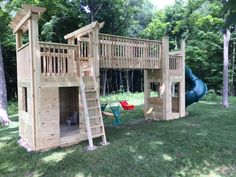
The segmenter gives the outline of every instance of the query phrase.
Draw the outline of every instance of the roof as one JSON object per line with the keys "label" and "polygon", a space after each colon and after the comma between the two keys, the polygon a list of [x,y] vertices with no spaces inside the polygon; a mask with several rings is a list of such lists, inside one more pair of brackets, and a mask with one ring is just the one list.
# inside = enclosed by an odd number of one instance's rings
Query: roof
{"label": "roof", "polygon": [[21,8],[13,19],[11,23],[11,25],[10,25],[13,30],[14,33],[24,26],[26,25],[27,20],[31,17],[32,13],[36,14],[40,17],[46,10],[46,8],[39,7],[30,5],[26,5],[24,3],[21,7]]}

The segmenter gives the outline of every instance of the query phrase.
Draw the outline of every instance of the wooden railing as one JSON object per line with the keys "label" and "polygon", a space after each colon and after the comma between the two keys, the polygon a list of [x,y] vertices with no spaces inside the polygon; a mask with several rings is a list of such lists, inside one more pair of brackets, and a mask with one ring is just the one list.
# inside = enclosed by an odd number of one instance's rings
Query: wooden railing
{"label": "wooden railing", "polygon": [[78,55],[80,62],[80,67],[83,68],[87,68],[89,63],[89,57],[92,57],[92,54],[89,52],[91,52],[89,42],[89,38],[81,38],[80,42],[79,40],[78,43]]}
{"label": "wooden railing", "polygon": [[183,58],[181,54],[179,53],[170,53],[169,58],[169,63],[170,75],[173,76],[181,76],[183,71]]}
{"label": "wooden railing", "polygon": [[160,68],[161,52],[161,42],[157,41],[150,40],[146,40],[131,38],[112,35],[103,34],[99,34],[99,48],[100,64],[100,68],[119,68],[148,69],[156,69]]}
{"label": "wooden railing", "polygon": [[78,75],[77,67],[78,57],[77,58],[78,52],[78,46],[65,44],[55,43],[51,43],[41,42],[39,43],[40,49],[41,69],[41,74],[46,77],[53,76],[58,76],[56,77],[63,76],[74,76]]}

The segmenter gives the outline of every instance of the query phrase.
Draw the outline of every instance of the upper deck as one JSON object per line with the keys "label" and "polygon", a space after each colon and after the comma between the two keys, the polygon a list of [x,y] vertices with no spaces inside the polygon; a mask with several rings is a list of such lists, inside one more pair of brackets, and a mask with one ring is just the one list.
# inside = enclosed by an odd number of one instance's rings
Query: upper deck
{"label": "upper deck", "polygon": [[161,58],[161,51],[162,47],[160,41],[148,40],[119,36],[104,34],[99,34],[99,50],[100,68],[104,68],[125,69],[158,69],[162,66],[160,64]]}
{"label": "upper deck", "polygon": [[[169,70],[169,76],[174,80],[182,77],[184,70],[184,59],[182,51],[169,53],[169,49],[168,42],[151,40],[126,37],[99,33],[95,33],[87,26],[75,32],[74,31],[68,40],[69,44],[42,42],[38,42],[35,49],[36,51],[35,59],[37,73],[40,74],[41,87],[79,86],[79,74],[81,68],[89,68],[89,66],[93,66],[97,76],[99,76],[99,68],[114,69],[144,69],[148,70],[165,69]],[[19,79],[26,80],[30,80],[31,55],[29,54],[30,47],[28,43],[17,50],[17,55],[19,74],[20,72]],[[97,25],[92,23],[90,26]]]}

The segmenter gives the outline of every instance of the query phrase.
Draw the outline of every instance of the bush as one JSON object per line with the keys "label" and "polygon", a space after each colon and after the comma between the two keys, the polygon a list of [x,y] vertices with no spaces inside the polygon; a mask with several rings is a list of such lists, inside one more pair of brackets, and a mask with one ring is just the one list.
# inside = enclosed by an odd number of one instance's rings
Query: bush
{"label": "bush", "polygon": [[215,91],[216,90],[210,89],[207,94],[207,95],[204,96],[202,100],[207,101],[212,101],[219,102],[220,100],[220,98]]}

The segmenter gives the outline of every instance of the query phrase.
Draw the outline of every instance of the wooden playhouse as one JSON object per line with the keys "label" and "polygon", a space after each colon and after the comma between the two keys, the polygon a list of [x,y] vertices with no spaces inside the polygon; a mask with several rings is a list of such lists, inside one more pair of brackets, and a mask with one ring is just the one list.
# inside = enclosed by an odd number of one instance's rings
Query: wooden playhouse
{"label": "wooden playhouse", "polygon": [[[95,149],[93,142],[93,138],[102,138],[102,145],[107,145],[106,134],[100,107],[99,94],[99,68],[132,69],[144,70],[144,107],[146,111],[145,117],[156,120],[166,120],[177,119],[185,116],[185,47],[183,42],[180,52],[169,52],[169,42],[167,37],[163,38],[162,41],[148,40],[104,34],[99,33],[99,29],[103,27],[103,23],[94,22],[65,36],[68,44],[45,42],[39,41],[38,22],[39,17],[45,10],[44,8],[27,5],[23,5],[21,10],[17,13],[11,24],[13,31],[16,35],[18,93],[19,113],[19,128],[20,136],[25,143],[34,151],[66,146],[78,143],[85,140],[89,142],[88,149]],[[28,34],[28,43],[23,43],[23,34]],[[68,122],[72,116],[76,123],[69,126]],[[155,90],[150,89],[152,84],[160,86]],[[153,95],[150,91],[160,93]]]}

